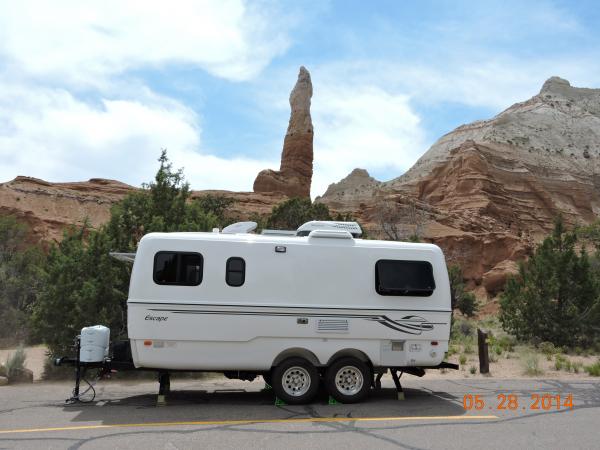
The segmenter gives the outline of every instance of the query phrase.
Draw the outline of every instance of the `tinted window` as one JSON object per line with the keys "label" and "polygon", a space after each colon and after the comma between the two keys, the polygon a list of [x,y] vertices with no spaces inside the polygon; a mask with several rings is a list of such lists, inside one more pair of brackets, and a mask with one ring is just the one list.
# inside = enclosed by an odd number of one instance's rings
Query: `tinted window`
{"label": "tinted window", "polygon": [[245,262],[242,258],[236,257],[232,257],[227,260],[226,267],[226,282],[229,286],[238,287],[243,285],[245,280]]}
{"label": "tinted window", "polygon": [[376,264],[376,290],[381,295],[406,296],[429,296],[434,292],[435,285],[431,263],[424,261],[381,260],[379,260]]}
{"label": "tinted window", "polygon": [[153,276],[155,283],[163,285],[182,285],[193,286],[198,285],[202,282],[203,266],[203,258],[201,254],[197,253],[171,252],[159,252],[155,255]]}

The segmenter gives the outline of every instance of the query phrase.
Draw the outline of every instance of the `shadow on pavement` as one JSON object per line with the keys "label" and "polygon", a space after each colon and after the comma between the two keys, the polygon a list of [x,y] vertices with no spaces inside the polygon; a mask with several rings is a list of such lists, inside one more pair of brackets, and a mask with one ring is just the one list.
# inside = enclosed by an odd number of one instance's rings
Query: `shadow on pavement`
{"label": "shadow on pavement", "polygon": [[406,400],[396,400],[396,390],[384,388],[380,390],[373,390],[367,400],[358,404],[328,404],[328,395],[323,390],[312,404],[299,406],[284,405],[275,406],[275,397],[272,391],[219,390],[212,392],[197,390],[173,390],[167,395],[166,406],[156,406],[157,395],[153,394],[145,394],[106,400],[98,397],[94,403],[80,403],[64,406],[64,412],[78,411],[77,415],[72,418],[72,422],[100,422],[104,424],[118,424],[156,422],[201,421],[268,420],[300,418],[337,417],[386,417],[409,416],[453,416],[466,414],[458,398],[446,393],[437,393],[414,389],[405,389]]}

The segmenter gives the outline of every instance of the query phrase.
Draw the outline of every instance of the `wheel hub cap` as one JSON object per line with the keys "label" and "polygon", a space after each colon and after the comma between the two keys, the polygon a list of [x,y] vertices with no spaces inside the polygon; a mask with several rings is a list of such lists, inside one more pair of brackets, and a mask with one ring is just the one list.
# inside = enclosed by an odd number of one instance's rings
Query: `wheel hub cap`
{"label": "wheel hub cap", "polygon": [[353,395],[359,392],[362,388],[364,382],[362,372],[357,367],[351,366],[346,366],[337,371],[335,378],[335,385],[339,392],[345,395]]}
{"label": "wheel hub cap", "polygon": [[288,395],[296,397],[304,395],[309,390],[311,383],[311,377],[307,370],[299,366],[293,366],[285,371],[282,377],[282,385],[283,389]]}

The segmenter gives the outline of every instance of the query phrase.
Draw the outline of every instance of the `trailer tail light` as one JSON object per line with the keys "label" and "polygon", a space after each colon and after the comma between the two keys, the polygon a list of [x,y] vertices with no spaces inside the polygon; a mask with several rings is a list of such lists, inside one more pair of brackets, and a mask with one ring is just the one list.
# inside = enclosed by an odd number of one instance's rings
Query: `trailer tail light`
{"label": "trailer tail light", "polygon": [[152,345],[152,341],[150,340],[145,340],[144,342],[144,346],[150,346]]}
{"label": "trailer tail light", "polygon": [[438,345],[438,341],[431,341],[431,345],[433,346],[437,346]]}

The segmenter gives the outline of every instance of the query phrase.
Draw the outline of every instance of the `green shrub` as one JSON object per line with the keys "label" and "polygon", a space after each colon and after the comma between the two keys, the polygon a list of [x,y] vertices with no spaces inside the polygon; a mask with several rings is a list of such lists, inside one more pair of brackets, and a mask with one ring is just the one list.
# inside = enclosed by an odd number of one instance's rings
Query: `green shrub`
{"label": "green shrub", "polygon": [[467,356],[465,354],[461,354],[459,357],[459,361],[460,365],[465,365],[467,361]]}
{"label": "green shrub", "polygon": [[47,381],[64,380],[73,378],[75,369],[69,366],[55,366],[53,358],[47,358],[44,362],[44,366],[42,375],[42,379]]}
{"label": "green shrub", "polygon": [[600,360],[597,361],[597,362],[591,365],[585,367],[585,371],[591,376],[600,376]]}
{"label": "green shrub", "polygon": [[503,351],[502,347],[501,347],[498,345],[494,345],[493,348],[493,353],[494,353],[498,356],[502,355]]}
{"label": "green shrub", "polygon": [[469,372],[472,374],[476,374],[477,370],[476,366],[472,365],[471,367],[470,365]]}
{"label": "green shrub", "polygon": [[5,366],[5,370],[8,377],[10,378],[16,374],[16,372],[23,370],[25,367],[26,356],[25,351],[23,347],[19,347],[14,353],[9,355],[6,361]]}
{"label": "green shrub", "polygon": [[0,364],[0,376],[5,377],[7,377],[7,371],[4,365]]}
{"label": "green shrub", "polygon": [[498,345],[504,350],[508,352],[513,352],[517,342],[516,338],[514,336],[506,335],[499,338],[498,339]]}
{"label": "green shrub", "polygon": [[328,207],[321,203],[315,203],[311,202],[310,198],[291,198],[274,207],[271,214],[267,219],[266,224],[267,228],[290,230],[295,230],[304,223],[313,220],[332,220]]}
{"label": "green shrub", "polygon": [[525,374],[531,376],[538,376],[544,373],[540,366],[539,356],[534,353],[528,353],[523,356],[522,361],[524,369]]}
{"label": "green shrub", "polygon": [[469,292],[464,292],[460,298],[457,301],[456,305],[459,310],[463,314],[468,317],[472,317],[475,315],[479,308],[476,297],[473,293]]}
{"label": "green shrub", "polygon": [[540,351],[545,355],[547,360],[551,362],[553,355],[557,353],[557,350],[555,346],[550,342],[542,342],[539,347]]}
{"label": "green shrub", "polygon": [[577,374],[578,373],[583,369],[583,363],[582,363],[578,361],[573,363],[572,362],[572,366],[573,372]]}
{"label": "green shrub", "polygon": [[460,266],[456,265],[448,266],[448,272],[450,283],[452,309],[458,309],[463,314],[468,317],[474,316],[478,309],[478,306],[475,295],[469,292],[465,292],[464,279]]}
{"label": "green shrub", "polygon": [[555,369],[558,371],[562,370],[565,361],[565,357],[559,354],[558,353],[555,357]]}
{"label": "green shrub", "polygon": [[453,339],[460,340],[465,337],[470,337],[474,335],[474,325],[471,321],[463,319],[458,318],[453,321],[452,326],[451,334]]}

